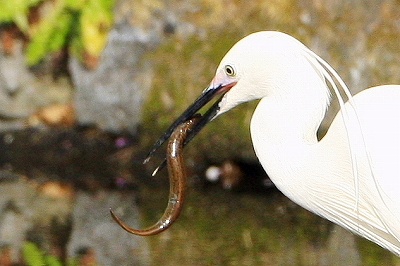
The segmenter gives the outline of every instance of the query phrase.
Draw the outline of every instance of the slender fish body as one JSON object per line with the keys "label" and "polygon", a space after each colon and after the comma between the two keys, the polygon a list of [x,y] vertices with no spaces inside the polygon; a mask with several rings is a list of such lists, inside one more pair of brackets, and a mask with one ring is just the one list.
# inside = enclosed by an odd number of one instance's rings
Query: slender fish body
{"label": "slender fish body", "polygon": [[199,120],[199,116],[196,116],[178,126],[174,131],[167,145],[167,164],[170,183],[170,188],[168,204],[166,209],[163,215],[156,223],[149,227],[144,229],[136,229],[131,227],[126,224],[110,210],[111,215],[116,222],[125,230],[128,232],[136,235],[145,236],[155,235],[169,228],[179,216],[181,212],[185,198],[187,186],[187,176],[182,153],[184,143],[189,133],[194,127]]}

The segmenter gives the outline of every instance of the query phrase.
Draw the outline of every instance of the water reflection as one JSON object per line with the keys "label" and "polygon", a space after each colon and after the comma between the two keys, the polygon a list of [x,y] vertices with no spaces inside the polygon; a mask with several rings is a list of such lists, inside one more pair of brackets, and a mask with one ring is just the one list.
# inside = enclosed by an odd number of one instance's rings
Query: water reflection
{"label": "water reflection", "polygon": [[[264,194],[238,193],[233,193],[216,188],[209,188],[205,191],[192,188],[188,196],[188,200],[180,218],[166,233],[150,238],[153,265],[175,265],[181,263],[188,265],[395,265],[400,262],[394,255],[369,242],[358,237],[331,223],[312,214],[291,202],[277,190],[271,190]],[[151,195],[143,206],[147,206],[144,222],[149,223],[160,215],[155,210],[162,210],[162,203],[167,195],[162,195],[149,191],[141,194]]]}
{"label": "water reflection", "polygon": [[[109,206],[125,219],[138,228],[152,224],[160,217],[167,203],[169,186],[165,168],[156,178],[149,177],[151,170],[143,176],[145,170],[122,163],[127,160],[131,162],[140,157],[140,152],[134,152],[136,145],[115,148],[115,137],[94,134],[58,131],[43,131],[13,136],[13,146],[7,141],[1,160],[8,171],[2,171],[0,186],[1,195],[0,206],[0,241],[3,247],[0,259],[6,261],[12,253],[13,261],[18,261],[19,251],[15,248],[27,245],[27,240],[42,244],[38,246],[46,255],[56,254],[56,258],[66,261],[70,258],[80,259],[82,248],[94,249],[86,258],[94,259],[101,265],[208,265],[399,265],[399,259],[374,244],[353,235],[312,214],[291,202],[274,188],[257,191],[239,189],[235,192],[224,190],[218,185],[204,185],[197,177],[203,173],[195,167],[189,167],[191,179],[187,201],[180,219],[168,230],[159,235],[146,238],[135,237],[122,230],[109,216]],[[74,178],[68,170],[63,174],[63,166],[70,162],[76,154],[80,155],[82,147],[86,148],[85,159],[91,163],[82,168],[73,165]],[[124,182],[137,185],[120,187],[120,172],[125,173]],[[45,157],[46,163],[37,165],[33,162],[40,162]],[[65,150],[64,142],[73,143]],[[34,138],[34,153],[31,145]],[[101,142],[102,149],[96,149]],[[55,171],[55,164],[60,168]],[[104,170],[100,175],[99,168]]]}

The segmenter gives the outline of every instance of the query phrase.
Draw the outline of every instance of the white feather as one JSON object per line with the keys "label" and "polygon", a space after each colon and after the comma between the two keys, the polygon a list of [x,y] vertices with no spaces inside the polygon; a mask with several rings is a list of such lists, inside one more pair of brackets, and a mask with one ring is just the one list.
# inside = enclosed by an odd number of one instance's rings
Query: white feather
{"label": "white feather", "polygon": [[[220,115],[242,102],[261,99],[254,113],[251,123],[251,134],[255,151],[261,163],[275,184],[284,194],[303,207],[400,255],[400,86],[396,85],[371,88],[353,96],[343,81],[332,67],[322,59],[291,36],[278,32],[258,32],[246,37],[235,44],[220,63],[214,81],[228,82],[238,82],[225,95],[220,105]],[[330,101],[330,86],[339,102],[340,110],[323,139],[317,140],[316,132],[320,125]],[[223,71],[226,64],[232,66],[237,75],[228,77]],[[347,102],[342,98],[341,93],[347,96]]]}

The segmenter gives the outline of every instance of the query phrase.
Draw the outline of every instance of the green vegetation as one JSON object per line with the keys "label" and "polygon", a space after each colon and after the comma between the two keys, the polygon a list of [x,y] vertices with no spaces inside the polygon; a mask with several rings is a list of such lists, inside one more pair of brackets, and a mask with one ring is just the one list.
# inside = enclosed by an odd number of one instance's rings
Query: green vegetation
{"label": "green vegetation", "polygon": [[96,58],[100,55],[106,44],[108,33],[113,23],[113,9],[115,4],[115,0],[57,0],[53,1],[47,0],[19,0],[15,1],[0,1],[0,24],[4,25],[11,24],[16,25],[21,32],[28,40],[26,51],[27,64],[32,65],[38,64],[47,55],[61,50],[64,48],[70,48],[79,58],[83,59],[87,56]]}
{"label": "green vegetation", "polygon": [[[83,257],[82,255],[72,258],[68,259],[67,262],[63,263],[60,257],[50,254],[44,250],[39,247],[39,245],[33,242],[28,241],[23,244],[22,250],[22,256],[24,265],[31,266],[64,266],[62,265],[70,266],[87,265],[82,263]],[[94,260],[90,262],[95,263]],[[97,265],[95,264],[89,264],[92,265]],[[87,259],[86,257],[86,261],[88,261]]]}
{"label": "green vegetation", "polygon": [[61,266],[63,265],[60,260],[56,257],[51,255],[49,255],[42,251],[35,243],[31,242],[26,242],[23,247],[22,254],[23,252],[23,258],[25,263],[30,266]]}
{"label": "green vegetation", "polygon": [[29,28],[28,18],[29,10],[33,7],[40,3],[42,0],[19,0],[15,1],[0,1],[0,21],[4,23],[5,22],[14,22],[19,28],[22,32],[27,32]]}

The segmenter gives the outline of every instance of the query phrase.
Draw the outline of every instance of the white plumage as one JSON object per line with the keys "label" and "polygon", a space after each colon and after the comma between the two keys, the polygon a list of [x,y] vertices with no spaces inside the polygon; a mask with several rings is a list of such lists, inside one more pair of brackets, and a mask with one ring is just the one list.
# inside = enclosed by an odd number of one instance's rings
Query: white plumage
{"label": "white plumage", "polygon": [[[251,133],[254,149],[262,165],[276,186],[288,197],[303,207],[344,227],[376,243],[400,256],[400,85],[382,86],[371,88],[351,97],[345,84],[329,65],[293,37],[279,32],[259,32],[249,35],[235,44],[222,60],[208,90],[222,88],[225,94],[219,105],[217,116],[243,102],[261,99],[251,120]],[[341,109],[335,118],[325,136],[319,142],[316,135],[330,102],[330,87],[333,92],[333,96],[341,101]],[[347,94],[350,99],[344,104],[339,92]]]}

